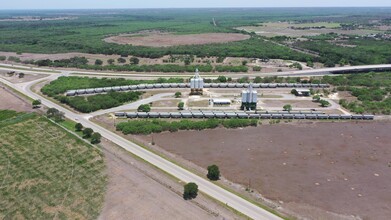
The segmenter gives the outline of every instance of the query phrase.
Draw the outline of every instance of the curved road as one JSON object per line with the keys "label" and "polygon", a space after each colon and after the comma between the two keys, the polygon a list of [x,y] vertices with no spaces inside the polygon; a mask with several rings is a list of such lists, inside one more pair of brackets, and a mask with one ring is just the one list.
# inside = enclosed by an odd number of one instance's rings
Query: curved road
{"label": "curved road", "polygon": [[[201,177],[188,171],[177,165],[147,150],[140,146],[135,144],[112,132],[88,120],[89,115],[81,115],[73,112],[31,91],[31,86],[42,79],[31,81],[33,82],[18,84],[13,84],[4,79],[0,78],[0,82],[1,82],[33,99],[41,99],[42,104],[50,108],[56,108],[64,113],[67,118],[77,121],[83,124],[84,127],[89,127],[98,132],[105,138],[109,140],[128,151],[152,164],[160,169],[185,182],[195,182],[199,187],[202,192],[253,219],[266,220],[280,220],[281,218],[228,191]],[[46,78],[52,78],[56,77],[54,74]]]}
{"label": "curved road", "polygon": [[[31,86],[42,79],[32,81],[27,83],[15,84],[11,83],[1,78],[0,81],[18,91],[28,96],[33,99],[40,99],[45,106],[55,108],[65,113],[65,116],[70,119],[82,123],[84,127],[89,127],[98,132],[105,138],[110,140],[114,143],[152,164],[164,171],[185,182],[196,182],[200,190],[219,201],[231,207],[249,217],[254,219],[267,220],[265,219],[276,220],[281,218],[257,206],[201,177],[192,173],[149,151],[100,126],[91,122],[87,119],[92,115],[83,115],[75,113],[31,91]],[[282,76],[287,75],[321,75],[330,74],[330,71],[352,70],[374,68],[391,68],[391,65],[371,65],[369,66],[343,67],[311,70],[287,72],[283,73],[272,73],[272,75],[278,75]],[[50,76],[45,79],[54,79],[62,75],[67,75],[80,71],[59,70],[61,74],[53,74],[45,72],[44,74],[50,74]],[[36,69],[36,71],[23,70],[18,70],[25,72],[32,72],[36,73],[43,69]],[[98,75],[111,74],[109,73],[94,73],[88,72],[88,74]],[[10,64],[9,68],[0,67],[0,69],[12,70],[12,66]],[[152,75],[149,77],[163,77],[160,75]],[[123,74],[126,76],[135,76],[135,74]],[[262,73],[251,74],[253,77]],[[266,76],[263,72],[261,76]],[[139,75],[146,76],[143,74],[137,74]],[[34,70],[35,68],[30,69]]]}

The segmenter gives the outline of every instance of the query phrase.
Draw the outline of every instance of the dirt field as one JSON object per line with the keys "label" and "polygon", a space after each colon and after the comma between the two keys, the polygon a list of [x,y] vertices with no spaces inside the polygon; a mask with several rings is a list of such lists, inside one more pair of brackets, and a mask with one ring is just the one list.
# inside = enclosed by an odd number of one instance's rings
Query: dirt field
{"label": "dirt field", "polygon": [[[250,188],[256,189],[267,198],[279,202],[282,206],[310,219],[347,219],[358,216],[364,219],[388,219],[391,214],[391,189],[389,184],[391,180],[391,151],[390,147],[391,139],[389,132],[391,128],[391,122],[357,122],[333,123],[329,122],[317,123],[308,123],[265,125],[255,128],[250,128],[231,130],[222,129],[199,131],[185,131],[174,133],[154,134],[154,140],[156,144],[173,153],[193,162],[201,167],[205,167],[213,163],[218,164],[224,177],[228,179],[246,186],[251,183]],[[150,136],[140,136],[146,140],[150,140]]]}
{"label": "dirt field", "polygon": [[23,78],[19,78],[19,73],[24,71],[19,71],[12,75],[9,75],[6,73],[10,71],[6,71],[0,70],[0,77],[5,79],[10,82],[15,83],[21,83],[28,82],[48,76],[49,75],[43,74],[32,74],[34,73],[25,74]]}
{"label": "dirt field", "polygon": [[[374,30],[361,29],[353,30],[344,30],[337,28],[339,25],[335,23],[319,23],[297,24],[293,24],[286,22],[271,22],[267,23],[263,23],[262,26],[254,26],[238,27],[237,30],[244,30],[248,32],[254,32],[257,34],[268,37],[283,36],[283,35],[293,37],[310,36],[314,36],[318,35],[325,34],[332,32],[340,34],[355,35],[366,35],[375,33],[380,33],[380,31]],[[324,26],[327,28],[317,29],[312,28],[310,29],[300,30],[291,28],[292,26],[298,28],[309,27]]]}
{"label": "dirt field", "polygon": [[[215,204],[211,201],[200,195],[196,200],[190,201],[184,201],[181,196],[182,185],[174,181],[158,171],[135,159],[125,152],[109,142],[104,141],[104,151],[109,178],[103,209],[98,219],[100,220],[109,219],[159,219],[163,220],[168,219],[239,219],[233,213]],[[211,210],[205,210],[200,207],[209,207]]]}
{"label": "dirt field", "polygon": [[198,45],[216,43],[224,43],[228,42],[245,40],[250,38],[250,36],[241,34],[231,33],[216,33],[200,34],[178,35],[166,33],[150,33],[152,34],[141,35],[123,35],[110,37],[105,39],[105,41],[110,43],[125,44],[129,44],[137,46],[161,47],[165,47],[183,45]]}
{"label": "dirt field", "polygon": [[15,110],[15,111],[26,112],[31,112],[33,111],[31,102],[29,103],[23,99],[22,99],[12,91],[5,87],[0,83],[0,109]]}
{"label": "dirt field", "polygon": [[264,107],[281,107],[281,110],[283,106],[289,104],[291,105],[293,109],[296,108],[317,108],[319,107],[319,103],[312,102],[311,100],[263,100],[261,101],[265,104],[261,106]]}

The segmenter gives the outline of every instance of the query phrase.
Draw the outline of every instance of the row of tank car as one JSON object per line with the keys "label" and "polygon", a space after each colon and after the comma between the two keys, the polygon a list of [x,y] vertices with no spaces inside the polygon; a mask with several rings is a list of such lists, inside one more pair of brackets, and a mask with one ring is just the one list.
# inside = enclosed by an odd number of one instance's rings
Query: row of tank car
{"label": "row of tank car", "polygon": [[[150,84],[130,85],[110,87],[84,89],[72,90],[67,91],[66,94],[68,96],[105,93],[113,91],[126,91],[139,90],[150,89],[173,88],[190,88],[190,83],[164,83],[162,84]],[[318,84],[286,83],[265,83],[259,84],[252,84],[253,88],[326,88],[330,86],[327,84]],[[250,85],[247,83],[207,83],[202,87],[207,88],[246,88]]]}
{"label": "row of tank car", "polygon": [[330,114],[326,114],[322,112],[313,111],[303,112],[261,112],[234,112],[212,111],[183,111],[181,112],[147,112],[116,112],[115,115],[117,117],[130,118],[218,118],[222,119],[229,118],[256,119],[310,119],[314,120],[317,119],[322,120],[320,119],[341,120],[373,120],[375,115],[350,115]]}

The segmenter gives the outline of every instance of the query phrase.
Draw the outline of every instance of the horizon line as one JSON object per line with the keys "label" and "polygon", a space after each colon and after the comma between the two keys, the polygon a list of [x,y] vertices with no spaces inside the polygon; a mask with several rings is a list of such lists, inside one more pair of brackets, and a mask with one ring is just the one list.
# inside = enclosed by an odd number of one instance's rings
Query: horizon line
{"label": "horizon line", "polygon": [[133,10],[154,9],[252,9],[273,8],[282,8],[280,9],[287,8],[391,8],[391,5],[387,6],[288,6],[290,7],[282,6],[270,6],[240,7],[233,6],[227,7],[222,6],[220,7],[149,7],[121,8],[12,8],[0,9],[0,11],[15,10],[15,11],[20,10]]}

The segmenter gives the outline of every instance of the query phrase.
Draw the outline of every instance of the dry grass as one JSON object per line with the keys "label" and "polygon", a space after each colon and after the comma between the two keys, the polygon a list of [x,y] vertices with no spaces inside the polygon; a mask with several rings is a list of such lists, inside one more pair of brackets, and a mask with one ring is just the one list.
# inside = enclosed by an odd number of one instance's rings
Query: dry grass
{"label": "dry grass", "polygon": [[0,219],[10,219],[18,215],[18,219],[94,219],[100,214],[106,182],[105,166],[102,154],[97,150],[77,139],[46,119],[38,116],[34,116],[20,122],[6,126],[0,126]]}

